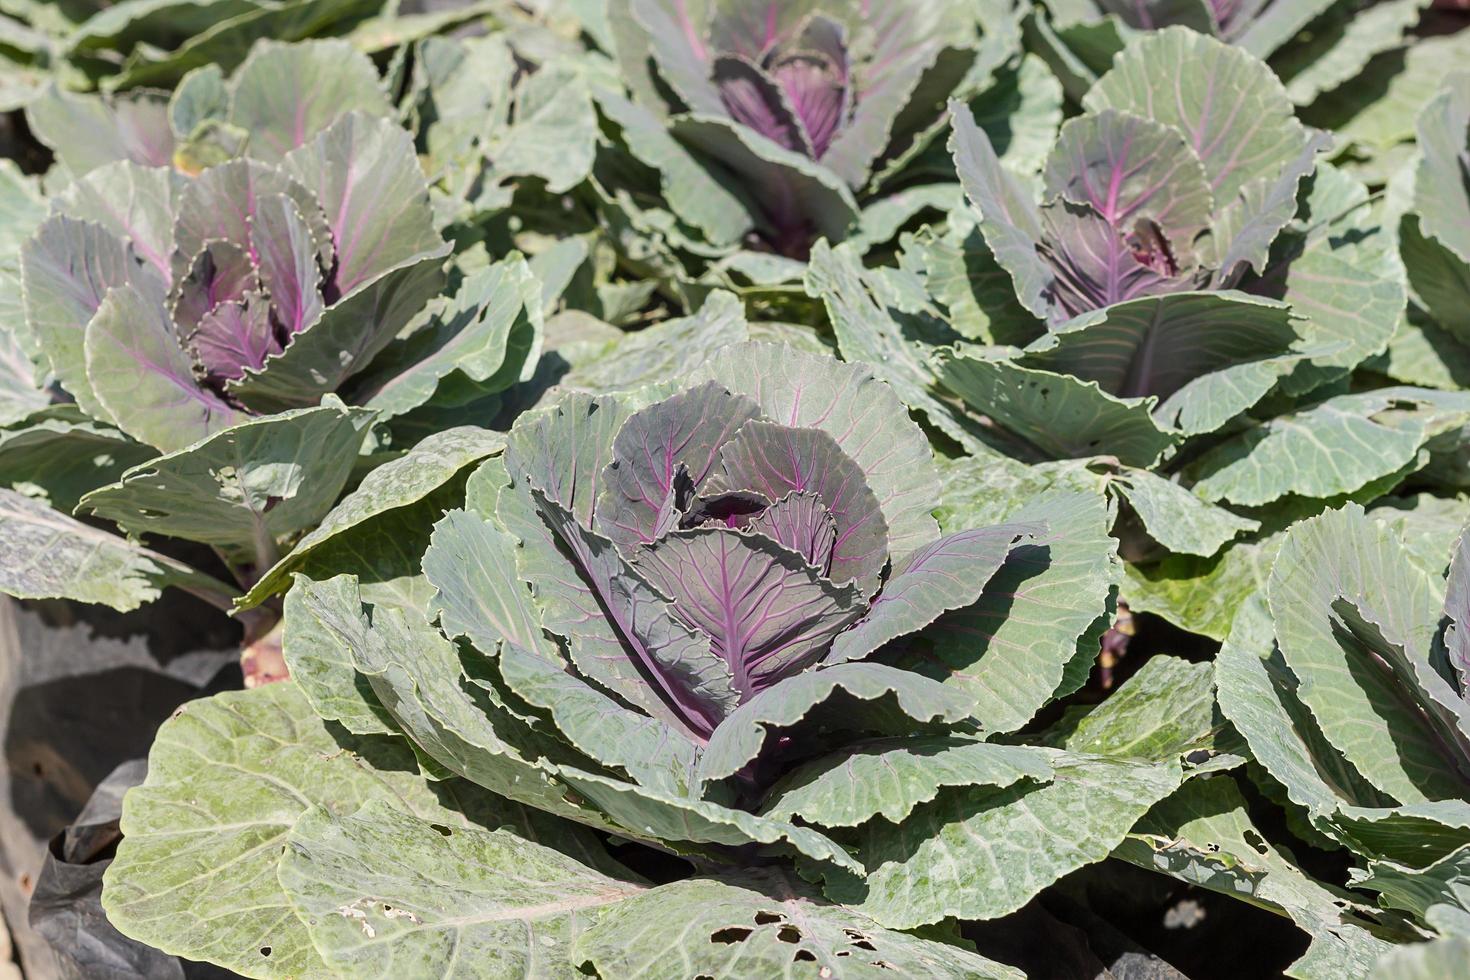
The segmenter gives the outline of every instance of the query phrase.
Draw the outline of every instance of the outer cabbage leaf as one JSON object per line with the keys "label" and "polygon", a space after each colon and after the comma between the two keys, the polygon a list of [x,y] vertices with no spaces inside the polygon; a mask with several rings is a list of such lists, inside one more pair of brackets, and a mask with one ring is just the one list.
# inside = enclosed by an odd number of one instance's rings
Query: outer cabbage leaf
{"label": "outer cabbage leaf", "polygon": [[923,629],[944,613],[967,607],[979,599],[988,580],[1003,565],[1012,548],[1046,533],[1045,524],[1017,524],[977,528],[946,535],[906,558],[894,571],[860,624],[838,636],[826,660],[827,664],[861,659],[882,649],[885,644]]}
{"label": "outer cabbage leaf", "polygon": [[167,99],[155,91],[108,98],[70,93],[53,86],[26,106],[26,121],[36,137],[50,147],[74,176],[80,177],[102,165],[121,160],[128,160],[148,166],[166,166],[171,163],[175,140],[167,119]]}
{"label": "outer cabbage leaf", "polygon": [[[1405,695],[1436,677],[1428,659],[1430,642],[1436,631],[1443,599],[1431,578],[1407,562],[1382,529],[1353,507],[1304,522],[1289,533],[1273,570],[1268,595],[1283,659],[1301,681],[1296,693],[1322,726],[1323,733],[1377,788],[1407,804],[1462,794],[1470,773],[1470,760],[1458,764],[1454,744],[1445,745],[1429,717],[1405,702]],[[1399,645],[1401,663],[1386,654],[1367,632],[1363,616],[1376,626],[1377,638]],[[1381,592],[1384,583],[1394,583],[1390,599]],[[1386,724],[1364,724],[1364,718],[1385,718]]]}
{"label": "outer cabbage leaf", "polygon": [[503,449],[505,439],[502,435],[471,427],[458,427],[430,436],[402,456],[377,467],[335,505],[282,559],[260,578],[239,604],[241,608],[251,608],[289,584],[289,576],[306,561],[314,550],[381,516],[423,501],[470,465]]}
{"label": "outer cabbage leaf", "polygon": [[766,812],[769,816],[788,820],[797,815],[806,823],[830,827],[856,827],[878,815],[897,825],[917,807],[933,800],[944,786],[980,786],[1004,788],[1025,780],[1044,784],[1052,778],[1052,759],[1044,749],[991,743],[954,735],[922,736],[871,740],[800,765],[772,789]]}
{"label": "outer cabbage leaf", "polygon": [[88,415],[111,422],[111,416],[98,400],[87,374],[84,345],[85,326],[97,312],[110,287],[126,285],[136,277],[144,278],[129,247],[98,224],[58,215],[45,221],[21,249],[19,260],[27,329],[43,353],[44,363]]}
{"label": "outer cabbage leaf", "polygon": [[[1041,785],[1024,782],[1002,789],[961,788],[942,791],[935,802],[918,807],[900,826],[872,820],[859,833],[862,858],[869,870],[866,882],[828,878],[827,895],[897,928],[912,928],[953,916],[984,919],[1004,915],[1023,905],[1035,891],[1075,869],[1102,859],[1127,834],[1125,829],[1180,785],[1179,764],[1135,763],[1055,752],[1051,757],[1054,779]],[[1068,827],[1065,835],[1055,832],[1058,826]]]}
{"label": "outer cabbage leaf", "polygon": [[1442,558],[1420,568],[1390,526],[1351,504],[1296,525],[1287,533],[1264,597],[1244,603],[1216,667],[1221,708],[1246,739],[1256,757],[1306,815],[1312,829],[1341,844],[1363,863],[1350,882],[1380,892],[1383,907],[1404,910],[1431,929],[1457,931],[1468,904],[1458,884],[1470,827],[1466,788],[1470,778],[1470,717],[1443,644],[1444,583]]}
{"label": "outer cabbage leaf", "polygon": [[495,394],[532,379],[542,351],[544,328],[539,284],[523,260],[517,258],[495,263],[466,277],[453,298],[423,328],[388,346],[366,375],[352,382],[358,400],[388,417],[398,416],[433,400],[437,392],[464,382],[479,395]]}
{"label": "outer cabbage leaf", "polygon": [[[601,971],[614,975],[671,976],[725,969],[748,975],[782,975],[810,969],[855,977],[878,977],[893,971],[943,978],[1015,979],[1018,971],[957,946],[887,929],[861,913],[816,899],[807,885],[781,873],[761,872],[729,878],[705,877],[661,886],[617,907],[576,940],[575,959],[586,959]],[[628,936],[636,932],[645,939],[630,944]]]}
{"label": "outer cabbage leaf", "polygon": [[498,666],[507,688],[536,708],[548,714],[564,740],[599,763],[626,772],[635,783],[660,791],[687,796],[691,787],[697,748],[686,733],[637,711],[626,707],[566,671],[560,663],[507,642],[501,648]]}
{"label": "outer cabbage leaf", "polygon": [[[885,733],[887,727],[901,730],[939,723],[952,724],[967,717],[969,706],[965,697],[919,675],[880,664],[850,663],[791,676],[746,701],[723,721],[711,738],[699,762],[699,779],[706,781],[722,779],[735,774],[757,757],[772,733],[793,727],[811,714],[820,713],[819,728]],[[854,709],[852,702],[886,702]]]}
{"label": "outer cabbage leaf", "polygon": [[216,545],[233,556],[264,567],[274,564],[277,540],[318,521],[328,512],[350,475],[372,414],[336,403],[248,421],[173,453],[162,456],[129,470],[118,483],[89,493],[80,504],[86,511],[111,519],[134,534],[155,533]]}
{"label": "outer cabbage leaf", "polygon": [[1194,491],[1206,499],[1250,506],[1270,503],[1288,494],[1319,499],[1352,493],[1383,479],[1419,468],[1421,450],[1432,437],[1453,426],[1466,407],[1462,398],[1419,389],[1389,388],[1334,397],[1267,421],[1220,442],[1189,465],[1188,473],[1195,481]]}
{"label": "outer cabbage leaf", "polygon": [[[912,666],[975,698],[974,716],[990,731],[1007,732],[1019,729],[1058,692],[1065,693],[1071,662],[1092,663],[1100,635],[1111,621],[1110,604],[1122,572],[1108,529],[1112,518],[1107,500],[1098,493],[1055,491],[1034,496],[1009,496],[996,514],[960,503],[947,515],[945,531],[953,533],[999,521],[1043,524],[1047,531],[1012,549],[975,603],[944,615],[925,634],[933,646],[932,655],[917,657]],[[986,487],[985,464],[971,460],[952,474],[962,484]],[[994,500],[995,492],[981,494]]]}
{"label": "outer cabbage leaf", "polygon": [[177,561],[110,533],[71,518],[34,499],[7,488],[0,488],[0,528],[4,531],[0,554],[4,561],[0,585],[6,594],[20,598],[64,598],[104,604],[125,613],[157,598],[164,586],[176,586],[191,592],[225,609],[235,589]]}
{"label": "outer cabbage leaf", "polygon": [[1377,937],[1362,924],[1372,912],[1367,907],[1354,907],[1338,891],[1311,878],[1265,837],[1251,819],[1237,785],[1223,779],[1193,780],[1146,815],[1116,852],[1119,858],[1225,894],[1248,897],[1252,901],[1283,913],[1312,937],[1312,947],[1291,967],[1292,975],[1361,975],[1391,944]]}
{"label": "outer cabbage leaf", "polygon": [[937,977],[1014,977],[1011,970],[957,947],[886,930],[871,920],[825,902],[800,880],[777,871],[711,876],[653,887],[626,872],[548,848],[511,827],[451,829],[447,836],[431,822],[371,802],[354,814],[337,816],[319,807],[297,821],[281,871],[282,883],[324,957],[336,970],[350,972],[388,957],[408,969],[455,969],[468,956],[481,976],[498,976],[510,971],[573,977],[584,962],[606,975],[668,976],[724,970],[779,974],[812,963],[851,976],[874,976],[893,969],[915,970]]}
{"label": "outer cabbage leaf", "polygon": [[72,407],[55,406],[41,409],[25,417],[23,425],[0,430],[0,485],[19,489],[35,499],[46,502],[62,513],[72,513],[81,497],[93,489],[115,482],[126,470],[156,455],[153,450],[132,440],[113,428],[83,419]]}
{"label": "outer cabbage leaf", "polygon": [[[202,60],[180,80],[174,95],[146,89],[99,95],[63,92],[54,88],[26,105],[27,118],[37,137],[54,151],[74,176],[81,176],[105,164],[123,160],[151,167],[173,167],[190,174],[241,154],[273,163],[353,110],[386,117],[392,113],[371,60],[345,40],[316,40],[290,44],[290,30],[235,39],[230,61],[239,67],[228,80],[218,61]],[[154,3],[131,6],[162,8],[170,5]]]}
{"label": "outer cabbage leaf", "polygon": [[[1047,734],[1047,743],[1072,751],[1118,758],[1165,762],[1181,759],[1189,763],[1188,774],[1241,764],[1241,756],[1220,750],[1239,745],[1223,732],[1227,725],[1215,706],[1214,673],[1209,664],[1197,664],[1168,656],[1154,656],[1098,706],[1072,709]],[[1197,753],[1214,754],[1214,758],[1196,763]]]}
{"label": "outer cabbage leaf", "polygon": [[343,976],[370,970],[432,971],[489,978],[517,973],[559,977],[576,975],[571,944],[607,910],[646,891],[642,882],[607,876],[593,863],[537,842],[512,824],[453,827],[382,801],[370,801],[354,811],[338,812],[320,805],[307,810],[291,828],[278,873],[293,910],[330,971]]}
{"label": "outer cabbage leaf", "polygon": [[343,40],[320,40],[290,45],[264,40],[255,44],[229,83],[229,108],[224,120],[248,134],[247,151],[252,158],[276,162],[351,112],[386,117],[392,113],[371,61]]}
{"label": "outer cabbage leaf", "polygon": [[1156,397],[1120,398],[1105,392],[1097,382],[1023,365],[981,349],[959,346],[954,350],[941,350],[937,366],[942,381],[976,410],[1004,423],[1039,458],[1076,458],[1107,452],[1129,465],[1150,467],[1181,438],[1155,418]]}
{"label": "outer cabbage leaf", "polygon": [[1462,341],[1470,337],[1464,328],[1464,281],[1470,273],[1470,234],[1464,230],[1470,219],[1470,193],[1465,186],[1465,169],[1470,139],[1470,75],[1459,73],[1448,76],[1440,93],[1425,106],[1416,124],[1420,158],[1414,175],[1412,211],[1418,226],[1406,230],[1404,248],[1410,281],[1436,321]]}
{"label": "outer cabbage leaf", "polygon": [[292,681],[322,720],[336,722],[355,735],[389,735],[397,733],[391,714],[381,705],[367,678],[355,670],[352,649],[378,641],[364,629],[369,620],[356,577],[344,573],[321,583],[299,575],[283,604],[282,652]]}
{"label": "outer cabbage leaf", "polygon": [[1305,330],[1301,317],[1293,315],[1287,304],[1227,291],[1178,293],[1115,304],[1064,323],[1029,348],[1023,363],[1099,383],[1103,390],[1124,399],[1151,396],[1161,399],[1156,413],[1163,425],[1191,434],[1212,432],[1257,403],[1300,358],[1293,353]]}
{"label": "outer cabbage leaf", "polygon": [[[287,682],[192,703],[163,727],[151,753],[148,781],[127,796],[123,819],[126,838],[103,883],[108,919],[126,933],[174,953],[213,962],[259,976],[280,977],[324,971],[325,965],[275,872],[294,824],[316,806],[347,814],[373,799],[430,823],[460,829],[486,823],[531,821],[524,833],[541,834],[574,854],[594,854],[597,844],[565,827],[463,784],[430,784],[420,774],[411,751],[402,740],[341,735],[321,721],[292,683]],[[226,909],[229,928],[177,929],[180,920],[202,916],[213,920]],[[196,856],[197,862],[176,863],[182,852]]]}
{"label": "outer cabbage leaf", "polygon": [[970,451],[981,451],[993,435],[977,419],[938,394],[939,378],[929,359],[929,344],[953,338],[943,326],[926,317],[908,316],[885,303],[874,282],[878,271],[865,269],[859,254],[849,242],[833,248],[820,241],[814,249],[803,281],[808,294],[822,298],[844,360],[865,363],[903,399],[910,409],[922,412],[929,422]]}

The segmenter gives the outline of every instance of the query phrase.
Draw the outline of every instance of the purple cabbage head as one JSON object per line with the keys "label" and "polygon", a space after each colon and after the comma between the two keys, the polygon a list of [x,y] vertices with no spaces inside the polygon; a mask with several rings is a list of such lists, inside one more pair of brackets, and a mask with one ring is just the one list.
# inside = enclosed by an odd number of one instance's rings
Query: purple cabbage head
{"label": "purple cabbage head", "polygon": [[[761,213],[766,245],[788,255],[802,257],[818,234],[838,235],[846,222],[812,209],[852,209],[853,196],[888,180],[941,130],[945,98],[971,94],[1015,45],[1015,23],[1004,4],[978,5],[948,0],[834,0],[822,4],[806,0],[614,0],[611,10],[620,64],[635,99],[669,121],[672,134],[716,168],[732,172],[746,188],[753,208]],[[982,40],[981,20],[997,31]]]}
{"label": "purple cabbage head", "polygon": [[522,417],[512,431],[504,460],[512,486],[501,494],[495,521],[523,544],[521,576],[535,584],[543,628],[563,641],[574,670],[702,744],[735,709],[805,672],[859,660],[932,624],[943,612],[972,604],[1017,540],[1039,532],[1037,526],[1000,526],[941,537],[930,516],[933,464],[922,435],[887,388],[860,369],[772,346],[747,345],[724,351],[707,379],[651,404],[631,396],[571,396],[554,407]]}
{"label": "purple cabbage head", "polygon": [[[986,135],[963,106],[955,106],[952,148],[963,185],[982,218],[981,229],[998,262],[1013,276],[1022,305],[1052,325],[1129,300],[1194,290],[1229,290],[1241,285],[1250,270],[1262,273],[1271,246],[1296,212],[1298,184],[1315,169],[1316,157],[1331,141],[1301,126],[1267,67],[1242,52],[1181,28],[1171,28],[1138,43],[1084,99],[1085,113],[1065,123],[1043,170],[1039,197],[1001,165]],[[1171,63],[1195,63],[1195,76],[1173,75]]]}

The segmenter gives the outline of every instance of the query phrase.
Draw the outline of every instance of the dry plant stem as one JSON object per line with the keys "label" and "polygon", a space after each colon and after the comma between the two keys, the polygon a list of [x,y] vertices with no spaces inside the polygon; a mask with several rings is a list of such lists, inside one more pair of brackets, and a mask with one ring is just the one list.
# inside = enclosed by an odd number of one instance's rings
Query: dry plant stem
{"label": "dry plant stem", "polygon": [[270,607],[262,607],[242,613],[237,616],[245,623],[246,631],[241,656],[241,664],[245,687],[249,689],[288,679],[289,675],[282,650],[283,621],[278,610]]}
{"label": "dry plant stem", "polygon": [[[282,612],[279,602],[269,602],[250,610],[234,612],[232,599],[222,608],[240,621],[245,629],[240,658],[244,686],[248,689],[283,680],[289,677],[282,650]],[[239,584],[241,592],[247,591],[278,558],[279,553],[273,540],[258,548],[259,559],[254,566],[240,566],[231,563],[221,554]]]}

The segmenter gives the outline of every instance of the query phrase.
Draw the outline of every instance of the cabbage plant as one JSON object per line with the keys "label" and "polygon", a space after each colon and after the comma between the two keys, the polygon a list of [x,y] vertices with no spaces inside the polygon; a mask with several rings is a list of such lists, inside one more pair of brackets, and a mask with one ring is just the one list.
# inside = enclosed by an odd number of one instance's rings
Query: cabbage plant
{"label": "cabbage plant", "polygon": [[1301,522],[1287,533],[1261,591],[1242,605],[1215,666],[1220,706],[1267,774],[1283,789],[1287,806],[1301,818],[1302,834],[1323,836],[1352,858],[1351,886],[1375,894],[1384,916],[1403,915],[1426,934],[1464,935],[1470,918],[1463,868],[1470,857],[1470,708],[1467,697],[1466,599],[1470,589],[1470,542],[1438,540],[1435,556],[1425,560],[1408,547],[1403,534],[1354,505]]}
{"label": "cabbage plant", "polygon": [[1112,57],[1132,40],[1171,26],[1185,27],[1226,41],[1269,63],[1306,123],[1334,132],[1333,161],[1372,186],[1386,183],[1414,152],[1414,117],[1435,93],[1446,74],[1459,69],[1470,49],[1464,6],[1420,0],[1149,0],[1140,3],[1109,0],[1046,0],[1035,5],[1026,29],[1027,46],[1045,60],[1076,100],[1110,68]]}
{"label": "cabbage plant", "polygon": [[[508,205],[511,178],[540,176],[553,194],[565,193],[585,178],[590,168],[596,124],[585,77],[563,53],[516,52],[502,34],[468,38],[426,37],[409,45],[415,30],[396,34],[384,25],[385,36],[400,38],[401,48],[390,73],[383,78],[359,41],[328,39],[291,43],[260,39],[230,72],[216,62],[188,70],[171,90],[140,88],[87,94],[52,85],[25,104],[25,117],[32,134],[53,152],[64,173],[77,178],[103,164],[123,159],[149,166],[171,166],[190,177],[213,165],[243,156],[273,163],[350,112],[402,117],[416,140],[442,222],[459,218],[466,203],[476,203],[478,216],[499,211]],[[555,154],[546,151],[553,132],[562,141]],[[543,56],[532,71],[526,60],[534,54]]]}
{"label": "cabbage plant", "polygon": [[[454,274],[453,294],[443,297],[450,246],[438,232],[411,136],[384,115],[322,106],[304,89],[278,88],[334,51],[332,45],[260,48],[258,63],[271,63],[277,91],[262,93],[261,80],[234,86],[229,118],[249,122],[254,152],[188,174],[120,159],[88,169],[43,206],[34,198],[24,213],[37,225],[19,246],[14,270],[22,301],[7,321],[6,387],[20,402],[0,430],[0,479],[4,486],[4,591],[23,597],[70,597],[130,610],[172,584],[195,591],[224,609],[275,562],[283,547],[323,516],[362,467],[364,448],[396,454],[407,446],[416,412],[437,412],[506,390],[533,371],[540,349],[541,288],[519,256]],[[234,583],[219,581],[219,571],[141,546],[142,534],[199,542],[214,549]],[[352,106],[349,89],[385,108],[369,61],[364,75],[353,75],[350,59],[338,65],[336,108]],[[114,522],[130,535],[126,540],[65,516],[72,510]],[[381,423],[370,447],[364,443],[373,422]]]}
{"label": "cabbage plant", "polygon": [[[1106,622],[1116,570],[1101,499],[1081,493],[1009,501],[1004,524],[955,517],[943,533],[930,513],[939,481],[926,439],[891,392],[864,368],[774,345],[742,344],[717,352],[687,379],[610,395],[575,394],[519,418],[498,455],[468,478],[464,506],[439,519],[422,560],[423,602],[346,575],[297,578],[286,599],[285,646],[292,682],[194,704],[161,729],[145,785],[129,794],[103,901],[113,924],[134,938],[255,976],[356,975],[368,967],[443,973],[456,962],[481,962],[492,975],[586,973],[617,978],[674,967],[681,974],[868,973],[878,969],[937,976],[1013,976],[931,924],[1008,914],[1061,874],[1104,857],[1141,813],[1180,784],[1179,755],[1122,759],[1004,740],[1051,698],[1081,685]],[[658,885],[637,876],[656,851],[665,855]],[[186,909],[201,916],[190,930],[176,928]]]}
{"label": "cabbage plant", "polygon": [[1294,103],[1304,106],[1365,74],[1374,57],[1406,45],[1429,0],[1043,0],[1037,5],[1028,37],[1077,97],[1110,68],[1111,58],[1133,38],[1172,26],[1184,27],[1224,40],[1270,63]]}
{"label": "cabbage plant", "polygon": [[928,152],[944,129],[944,99],[959,96],[1024,120],[1017,128],[1017,153],[1028,152],[1029,140],[1046,142],[1060,108],[1058,91],[1039,63],[1017,72],[1018,12],[1011,2],[808,2],[792,0],[753,6],[724,0],[688,4],[671,0],[618,0],[609,8],[608,26],[626,92],[600,86],[597,102],[617,142],[602,155],[597,176],[607,221],[629,265],[674,282],[701,278],[769,285],[793,279],[816,238],[858,237],[881,244],[909,217],[937,203],[947,207],[955,195],[948,163]]}
{"label": "cabbage plant", "polygon": [[[1470,559],[1460,527],[1467,514],[1463,502],[1424,498],[1328,510],[1248,548],[1254,559],[1236,558],[1241,546],[1193,588],[1192,617],[1197,622],[1224,612],[1224,644],[1212,660],[1190,665],[1156,654],[1098,708],[1057,725],[1066,746],[1102,750],[1110,740],[1154,742],[1166,731],[1199,730],[1188,722],[1203,682],[1220,753],[1200,766],[1211,775],[1192,779],[1138,822],[1112,856],[1278,915],[1297,926],[1307,943],[1282,975],[1301,977],[1442,977],[1460,973],[1466,923],[1463,884],[1466,712],[1461,632]],[[1223,771],[1247,759],[1254,763],[1231,776]]]}
{"label": "cabbage plant", "polygon": [[[1199,574],[1202,562],[1245,533],[1274,530],[1347,494],[1370,500],[1413,477],[1433,487],[1457,486],[1453,469],[1469,404],[1462,393],[1407,387],[1345,391],[1347,373],[1385,349],[1405,310],[1405,290],[1391,244],[1365,188],[1318,158],[1328,139],[1302,126],[1269,68],[1240,49],[1182,28],[1169,28],[1136,40],[1084,99],[1085,112],[1064,125],[1035,190],[1000,162],[984,132],[957,106],[952,147],[972,208],[952,215],[949,227],[910,237],[899,270],[865,269],[846,246],[817,249],[807,279],[808,290],[825,299],[844,357],[876,364],[943,435],[976,456],[1048,465],[1041,471],[996,464],[998,481],[1087,481],[1124,498],[1136,519],[1122,528],[1130,560],[1190,556],[1164,578]],[[1196,628],[1182,585],[1163,609],[1186,628]]]}
{"label": "cabbage plant", "polygon": [[[22,285],[27,302],[27,324],[57,381],[86,412],[163,451],[174,451],[260,413],[312,405],[370,362],[443,285],[441,267],[449,249],[431,223],[424,186],[406,134],[390,121],[352,113],[283,159],[281,168],[247,159],[212,167],[190,182],[177,182],[169,171],[121,163],[94,172],[74,185],[21,251]],[[114,194],[132,206],[118,215]]]}

